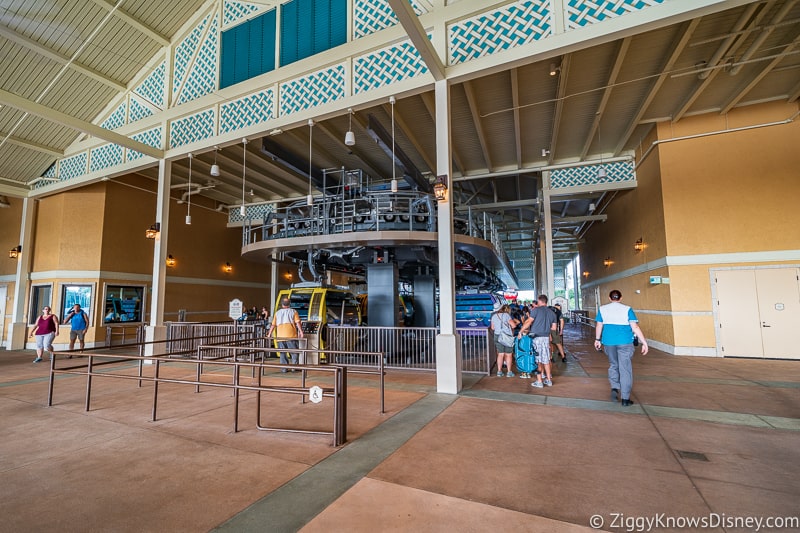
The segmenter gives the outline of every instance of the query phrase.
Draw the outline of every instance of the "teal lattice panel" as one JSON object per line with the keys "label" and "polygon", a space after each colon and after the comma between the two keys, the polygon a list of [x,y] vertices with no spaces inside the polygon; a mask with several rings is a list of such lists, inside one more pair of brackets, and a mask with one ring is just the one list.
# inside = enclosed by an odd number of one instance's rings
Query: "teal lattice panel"
{"label": "teal lattice panel", "polygon": [[91,150],[89,165],[90,172],[94,172],[106,169],[119,164],[123,163],[123,147],[116,144],[107,144]]}
{"label": "teal lattice panel", "polygon": [[184,84],[190,68],[192,60],[201,44],[201,40],[206,26],[211,18],[211,15],[204,18],[180,43],[175,50],[173,73],[173,96],[179,92]]}
{"label": "teal lattice panel", "polygon": [[226,133],[264,122],[274,118],[273,108],[274,104],[274,97],[272,88],[267,90],[247,96],[243,98],[220,105],[220,134]]}
{"label": "teal lattice panel", "polygon": [[357,94],[429,72],[414,45],[407,41],[397,45],[391,46],[354,59],[353,67],[354,71],[354,87]]}
{"label": "teal lattice panel", "polygon": [[[132,135],[132,139],[152,147],[159,148],[162,146],[162,127],[158,127],[143,131]],[[145,155],[135,150],[127,149],[127,160],[132,161],[137,160]]]}
{"label": "teal lattice panel", "polygon": [[606,170],[606,176],[603,178],[598,177],[598,171],[601,165],[595,165],[556,170],[552,172],[550,179],[552,189],[556,189],[589,185],[596,185],[632,181],[636,180],[633,162],[622,161],[624,162],[606,163],[601,166]]}
{"label": "teal lattice panel", "polygon": [[552,17],[548,2],[534,1],[520,1],[496,10],[448,26],[449,60],[451,65],[460,63],[529,43],[551,35]]}
{"label": "teal lattice panel", "polygon": [[199,48],[194,62],[177,99],[177,104],[181,104],[195,99],[210,93],[216,90],[218,77],[217,64],[219,33],[217,27],[218,16],[214,16],[211,21],[210,26]]}
{"label": "teal lattice panel", "polygon": [[56,177],[57,175],[57,168],[56,170],[57,165],[55,161],[42,175],[42,177]]}
{"label": "teal lattice panel", "polygon": [[[398,20],[391,8],[385,0],[355,0],[353,8],[353,37],[356,39],[368,35],[397,24]],[[417,15],[427,13],[427,9],[416,0],[411,0],[412,7]]]}
{"label": "teal lattice panel", "polygon": [[101,127],[112,130],[120,127],[126,124],[126,104],[127,103],[123,102],[110,114],[108,118],[100,124]]}
{"label": "teal lattice panel", "polygon": [[345,71],[343,65],[337,65],[291,81],[280,84],[280,115],[286,115],[344,98],[345,94]]}
{"label": "teal lattice panel", "polygon": [[274,211],[274,204],[254,204],[254,205],[245,205],[245,216],[242,216],[240,210],[240,206],[232,206],[229,210],[229,223],[239,223],[248,220],[262,222],[271,213]]}
{"label": "teal lattice panel", "polygon": [[251,14],[260,10],[265,6],[245,2],[241,2],[230,0],[225,0],[223,8],[223,29],[224,29],[241,21],[246,18]]}
{"label": "teal lattice panel", "polygon": [[87,173],[87,152],[83,152],[61,160],[59,167],[58,177],[62,181],[68,180],[83,175]]}
{"label": "teal lattice panel", "polygon": [[129,123],[135,122],[143,118],[150,116],[154,114],[154,110],[149,107],[145,102],[140,100],[135,96],[131,94],[129,108]]}
{"label": "teal lattice panel", "polygon": [[175,120],[170,123],[170,148],[174,148],[209,138],[214,136],[215,112],[212,108],[180,119]]}
{"label": "teal lattice panel", "polygon": [[160,109],[164,109],[165,81],[164,77],[166,65],[163,60],[145,79],[142,83],[133,90],[134,93]]}
{"label": "teal lattice panel", "polygon": [[663,3],[664,0],[568,0],[566,8],[567,18],[566,25],[568,29],[573,29],[581,27],[607,19],[612,18],[659,4]]}

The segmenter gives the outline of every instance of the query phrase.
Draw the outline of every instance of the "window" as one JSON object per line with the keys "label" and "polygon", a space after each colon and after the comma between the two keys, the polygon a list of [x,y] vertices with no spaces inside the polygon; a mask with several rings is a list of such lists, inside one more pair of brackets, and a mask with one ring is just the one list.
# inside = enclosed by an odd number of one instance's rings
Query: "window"
{"label": "window", "polygon": [[46,285],[33,285],[31,288],[31,293],[30,306],[28,316],[29,325],[34,325],[41,313],[43,307],[48,306],[52,306],[52,285],[48,284]]}
{"label": "window", "polygon": [[281,6],[280,51],[280,64],[283,66],[345,43],[347,39],[347,0],[292,0]]}
{"label": "window", "polygon": [[105,299],[104,324],[142,322],[143,318],[144,286],[111,285],[107,285]]}
{"label": "window", "polygon": [[62,322],[75,304],[79,304],[84,312],[91,317],[92,305],[92,301],[93,285],[77,284],[63,284],[61,287],[61,304],[59,318]]}
{"label": "window", "polygon": [[221,36],[220,73],[220,88],[224,88],[273,70],[275,65],[276,27],[276,9],[272,10],[223,32]]}

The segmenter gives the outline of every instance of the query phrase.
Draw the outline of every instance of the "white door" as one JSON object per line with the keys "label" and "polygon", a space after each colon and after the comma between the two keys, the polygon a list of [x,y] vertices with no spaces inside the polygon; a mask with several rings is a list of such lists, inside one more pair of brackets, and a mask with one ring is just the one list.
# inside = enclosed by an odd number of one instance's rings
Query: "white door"
{"label": "white door", "polygon": [[0,347],[6,346],[6,323],[5,318],[7,306],[7,286],[2,286],[0,289]]}
{"label": "white door", "polygon": [[718,328],[721,344],[721,356],[764,357],[761,336],[761,330],[758,301],[755,278],[755,272],[751,270],[727,270],[715,272],[718,306]]}
{"label": "white door", "polygon": [[800,358],[800,268],[778,268],[776,269],[760,269],[755,271],[758,295],[762,340],[764,348],[764,357],[775,358]]}

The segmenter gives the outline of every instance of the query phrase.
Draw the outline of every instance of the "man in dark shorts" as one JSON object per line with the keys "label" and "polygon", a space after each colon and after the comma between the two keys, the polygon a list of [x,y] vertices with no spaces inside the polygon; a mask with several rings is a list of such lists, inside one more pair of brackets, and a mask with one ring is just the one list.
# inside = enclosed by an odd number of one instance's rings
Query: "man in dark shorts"
{"label": "man in dark shorts", "polygon": [[552,330],[550,336],[551,344],[556,347],[562,362],[566,363],[566,357],[563,342],[563,329],[565,321],[563,315],[560,304],[556,303],[551,309],[556,314],[556,330]]}

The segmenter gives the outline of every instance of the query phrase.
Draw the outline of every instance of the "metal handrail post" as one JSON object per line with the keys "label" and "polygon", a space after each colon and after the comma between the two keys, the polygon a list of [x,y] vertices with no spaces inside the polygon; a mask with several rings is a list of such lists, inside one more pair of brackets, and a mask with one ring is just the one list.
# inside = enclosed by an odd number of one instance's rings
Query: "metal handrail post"
{"label": "metal handrail post", "polygon": [[[198,362],[196,372],[196,380],[198,383],[195,387],[195,393],[200,393],[200,386],[199,384],[201,377],[203,364]],[[196,350],[197,352],[197,359],[202,361],[203,357],[201,347],[199,344]]]}
{"label": "metal handrail post", "polygon": [[55,360],[51,358],[50,371],[50,375],[48,389],[48,396],[47,405],[48,407],[52,406],[52,401],[54,385],[55,365]]}
{"label": "metal handrail post", "polygon": [[380,413],[383,414],[385,413],[385,359],[383,353],[379,358],[380,380]]}
{"label": "metal handrail post", "polygon": [[239,397],[240,395],[239,391],[240,371],[240,365],[235,361],[234,367],[233,378],[233,382],[234,390],[233,388],[234,402],[234,409],[233,418],[234,416],[233,431],[234,433],[238,432]]}
{"label": "metal handrail post", "polygon": [[91,388],[92,377],[93,355],[89,353],[88,357],[89,359],[87,365],[87,384],[85,404],[85,411],[89,412],[90,408]]}
{"label": "metal handrail post", "polygon": [[155,363],[154,372],[154,379],[153,398],[152,417],[152,421],[156,421],[157,417],[157,405],[158,395],[159,379],[160,359],[156,358],[154,362]]}

